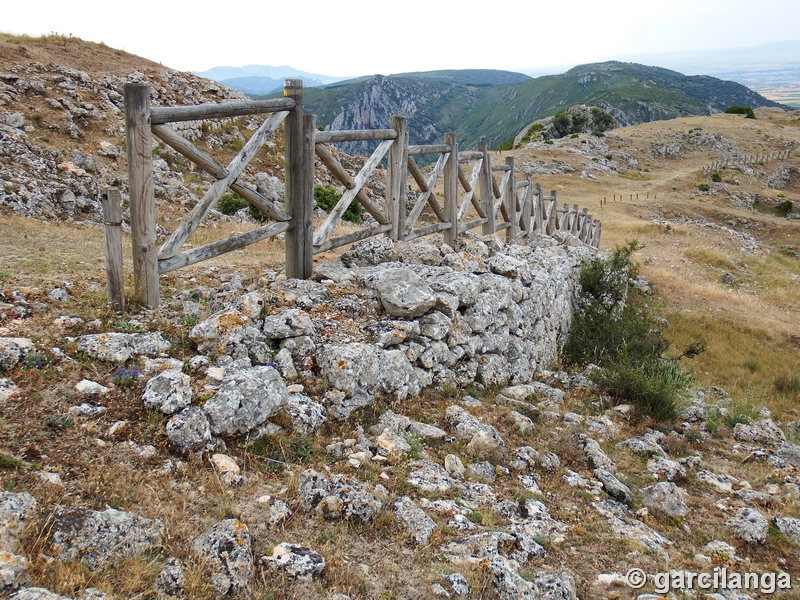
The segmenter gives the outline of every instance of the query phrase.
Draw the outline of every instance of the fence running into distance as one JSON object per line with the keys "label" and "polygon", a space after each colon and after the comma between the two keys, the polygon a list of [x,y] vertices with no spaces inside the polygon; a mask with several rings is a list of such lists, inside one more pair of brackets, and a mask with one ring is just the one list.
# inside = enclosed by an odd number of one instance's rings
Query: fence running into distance
{"label": "fence running into distance", "polygon": [[[217,256],[285,232],[285,276],[306,279],[312,275],[312,255],[384,233],[394,240],[410,240],[440,232],[446,243],[453,245],[458,235],[479,227],[485,235],[505,230],[507,242],[536,235],[551,235],[555,230],[568,231],[588,244],[598,247],[602,224],[576,205],[558,208],[556,191],[544,196],[541,187],[515,168],[513,157],[507,157],[503,165],[493,165],[485,143],[479,142],[475,151],[459,152],[455,134],[445,134],[442,145],[409,145],[405,116],[393,116],[391,129],[332,131],[317,131],[315,117],[304,113],[302,80],[286,80],[283,99],[150,108],[148,84],[125,85],[125,112],[135,296],[147,307],[159,306],[159,274]],[[152,134],[194,163],[216,180],[172,234],[157,249],[152,154]],[[174,122],[203,120],[265,113],[269,115],[226,168],[167,124]],[[228,188],[268,215],[273,222],[223,240],[182,251],[181,247]],[[240,179],[245,167],[283,121],[284,125],[285,165],[285,203],[281,207]],[[315,233],[313,223],[315,156],[347,190]],[[363,140],[377,141],[379,145],[354,177],[342,166],[328,144]],[[349,205],[357,200],[376,222],[353,232],[335,235],[336,227]],[[380,207],[362,188],[388,152],[384,206]],[[431,173],[426,177],[413,158],[419,155],[438,155]],[[410,212],[406,203],[410,177],[420,192]],[[433,191],[440,179],[443,183],[443,202],[439,202]],[[471,164],[473,170],[468,178],[462,167]],[[500,184],[495,180],[495,172],[502,173]],[[419,223],[425,211],[427,224]],[[125,296],[118,289],[115,297]]]}
{"label": "fence running into distance", "polygon": [[702,170],[702,174],[707,174],[720,168],[734,166],[756,164],[789,158],[791,154],[791,150],[787,149],[782,151],[763,154],[757,154],[738,156],[717,160],[710,164],[704,166]]}

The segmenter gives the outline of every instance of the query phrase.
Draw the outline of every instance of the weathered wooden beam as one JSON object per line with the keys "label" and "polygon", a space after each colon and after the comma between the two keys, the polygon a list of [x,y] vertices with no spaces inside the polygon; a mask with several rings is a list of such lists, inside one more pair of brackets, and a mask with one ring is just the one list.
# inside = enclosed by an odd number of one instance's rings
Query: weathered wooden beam
{"label": "weathered wooden beam", "polygon": [[122,225],[121,210],[121,194],[119,188],[111,187],[102,192],[100,196],[102,206],[104,222],[105,256],[105,266],[108,302],[114,312],[122,312],[125,308],[124,282],[121,228]]}
{"label": "weathered wooden beam", "polygon": [[156,226],[152,155],[151,114],[149,99],[149,86],[145,84],[126,84],[124,88],[124,96],[129,195],[131,217],[134,288],[136,297],[148,308],[158,308],[160,301],[159,282],[157,269]]}
{"label": "weathered wooden beam", "polygon": [[434,154],[440,154],[450,152],[451,148],[443,144],[437,145],[410,145],[408,148],[408,155]]}
{"label": "weathered wooden beam", "polygon": [[[321,225],[314,238],[314,247],[321,247],[333,231],[344,213],[355,197],[358,191],[362,188],[392,144],[394,140],[383,140],[379,145],[364,165],[354,180],[355,188],[347,190],[334,207],[323,224]],[[388,228],[392,229],[390,223]]]}
{"label": "weathered wooden beam", "polygon": [[506,241],[513,242],[517,234],[518,221],[517,210],[518,201],[516,191],[516,176],[514,158],[513,156],[507,156],[505,160],[506,176],[504,179],[506,200],[504,217],[509,224],[506,234]]}
{"label": "weathered wooden beam", "polygon": [[342,246],[346,245],[385,233],[391,229],[391,224],[377,224],[370,227],[365,228],[352,232],[327,239],[323,244],[314,246],[314,254],[330,250]]}
{"label": "weathered wooden beam", "polygon": [[601,235],[601,221],[597,219],[594,223],[594,227],[592,235],[591,244],[594,248],[599,248],[600,239]]}
{"label": "weathered wooden beam", "polygon": [[[173,130],[169,125],[161,124],[152,127],[152,132],[165,143],[196,164],[218,180],[225,178],[228,174],[227,169],[216,161],[215,159]],[[237,179],[230,187],[234,191],[254,206],[275,220],[280,221],[286,221],[292,218],[269,200],[259,193]]]}
{"label": "weathered wooden beam", "polygon": [[395,241],[401,239],[405,226],[406,208],[407,168],[408,157],[406,153],[408,136],[406,128],[406,117],[395,114],[392,118],[392,128],[397,132],[397,136],[389,151],[386,188],[386,216],[393,228],[387,233],[391,239]]}
{"label": "weathered wooden beam", "polygon": [[496,165],[492,165],[492,171],[507,171],[510,169],[509,168],[507,164],[501,165],[494,164]]}
{"label": "weathered wooden beam", "polygon": [[480,218],[463,224],[459,226],[459,235],[464,233],[479,226],[485,225],[489,219],[486,218]]}
{"label": "weathered wooden beam", "polygon": [[[466,193],[462,201],[458,214],[458,221],[461,222],[465,216],[466,212],[470,205],[476,206],[475,207],[481,217],[485,217],[479,203],[474,201],[474,193],[477,187],[478,181],[482,167],[482,158],[474,163],[470,181],[464,186]],[[459,179],[463,174],[459,166]]]}
{"label": "weathered wooden beam", "polygon": [[365,141],[380,141],[397,139],[398,135],[397,131],[393,129],[377,129],[373,130],[344,130],[322,131],[316,133],[315,141],[319,144],[324,144],[342,142]]}
{"label": "weathered wooden beam", "polygon": [[195,230],[199,224],[229,187],[239,176],[253,157],[289,113],[285,112],[278,112],[270,115],[248,141],[242,149],[227,167],[228,175],[214,183],[186,218],[163,244],[158,254],[158,258],[168,258],[175,255],[186,240]]}
{"label": "weathered wooden beam", "polygon": [[241,234],[235,235],[220,241],[210,243],[181,253],[172,257],[158,261],[158,270],[160,274],[203,261],[236,250],[286,231],[292,226],[288,221],[269,224]]}
{"label": "weathered wooden beam", "polygon": [[461,184],[464,191],[468,193],[473,191],[473,187],[461,168],[460,163],[458,166],[458,179]]}
{"label": "weathered wooden beam", "polygon": [[544,213],[544,204],[541,184],[537,183],[535,193],[534,222],[533,230],[540,235],[544,233],[543,227]]}
{"label": "weathered wooden beam", "polygon": [[455,133],[445,133],[445,144],[449,145],[452,149],[445,164],[444,173],[444,212],[446,217],[445,221],[453,225],[444,232],[444,242],[452,247],[454,246],[458,235],[458,174],[457,145]]}
{"label": "weathered wooden beam", "polygon": [[405,240],[408,241],[443,231],[448,230],[452,227],[450,223],[440,223],[442,222],[425,226],[412,231],[406,236]]}
{"label": "weathered wooden beam", "polygon": [[[424,176],[411,157],[407,157],[407,164],[422,193],[417,199],[413,209],[407,218],[404,232],[403,239],[408,239],[406,236],[413,227],[427,204],[432,197],[433,189],[443,169],[449,153],[441,154],[427,182],[424,180]],[[435,211],[438,206],[437,202],[435,206],[431,204],[432,209]],[[436,216],[443,220],[444,214],[440,218],[438,211]]]}
{"label": "weathered wooden beam", "polygon": [[485,141],[479,141],[477,145],[478,150],[483,156],[482,167],[480,174],[478,183],[480,194],[480,200],[484,208],[484,214],[487,220],[483,225],[482,230],[483,235],[489,235],[495,233],[496,212],[495,210],[494,197],[492,193],[493,183],[493,177],[491,171],[491,158]]}
{"label": "weathered wooden beam", "polygon": [[[322,144],[317,144],[315,147],[316,154],[333,175],[344,185],[346,189],[351,190],[357,187],[355,182],[348,171],[341,165],[327,146]],[[378,223],[383,224],[389,223],[382,210],[370,200],[363,189],[359,189],[356,198],[362,205]]]}
{"label": "weathered wooden beam", "polygon": [[480,151],[465,151],[459,153],[458,158],[458,163],[466,163],[476,161],[484,158],[484,154]]}
{"label": "weathered wooden beam", "polygon": [[254,101],[238,101],[222,103],[211,103],[189,106],[167,107],[155,107],[151,109],[151,124],[155,125],[173,122],[222,118],[291,110],[296,106],[291,98],[283,98],[279,99]]}

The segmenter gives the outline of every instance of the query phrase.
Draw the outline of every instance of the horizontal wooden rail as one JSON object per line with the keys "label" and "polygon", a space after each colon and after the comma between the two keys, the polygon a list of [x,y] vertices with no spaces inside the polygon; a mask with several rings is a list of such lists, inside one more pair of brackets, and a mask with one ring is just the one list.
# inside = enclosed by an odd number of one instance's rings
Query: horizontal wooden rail
{"label": "horizontal wooden rail", "polygon": [[408,148],[408,155],[434,154],[439,154],[449,152],[451,151],[451,147],[445,144],[440,144],[438,145],[410,145]]}
{"label": "horizontal wooden rail", "polygon": [[397,139],[397,132],[392,129],[381,129],[377,130],[343,130],[323,131],[315,133],[315,144],[321,144],[343,142],[366,141],[380,141]]}
{"label": "horizontal wooden rail", "polygon": [[225,103],[210,103],[190,106],[168,107],[153,107],[150,112],[151,120],[151,125],[155,125],[174,122],[222,118],[292,110],[295,106],[295,102],[290,97],[272,100],[252,101],[240,101]]}

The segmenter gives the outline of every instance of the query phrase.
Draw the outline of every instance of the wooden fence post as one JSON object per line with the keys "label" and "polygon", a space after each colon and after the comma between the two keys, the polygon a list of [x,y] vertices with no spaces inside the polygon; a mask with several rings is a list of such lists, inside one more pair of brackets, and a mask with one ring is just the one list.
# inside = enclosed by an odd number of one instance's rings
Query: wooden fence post
{"label": "wooden fence post", "polygon": [[510,170],[505,193],[506,207],[508,219],[510,224],[506,231],[506,239],[509,243],[513,242],[516,236],[518,227],[517,210],[516,175],[514,165],[514,156],[506,156],[505,163]]}
{"label": "wooden fence post", "polygon": [[496,231],[496,214],[494,206],[494,201],[492,181],[491,161],[486,142],[482,140],[477,143],[477,150],[483,154],[483,161],[478,183],[480,194],[480,200],[483,205],[487,220],[482,226],[482,235],[494,234]]}
{"label": "wooden fence post", "polygon": [[114,311],[120,312],[124,311],[125,304],[121,231],[121,194],[118,188],[113,187],[100,194],[104,220],[105,246],[105,265],[108,301]]}
{"label": "wooden fence post", "polygon": [[533,225],[532,220],[534,208],[533,207],[533,187],[530,174],[526,172],[525,179],[527,184],[524,189],[523,197],[525,200],[522,212],[522,222],[524,223],[525,239],[530,240],[532,236]]}
{"label": "wooden fence post", "polygon": [[[286,278],[308,279],[311,275],[313,263],[313,152],[314,128],[307,132],[304,126],[314,122],[303,119],[303,82],[299,79],[286,79],[284,89],[284,96],[295,100],[295,107],[284,120],[285,134],[285,212],[292,216],[292,226],[286,233],[285,252]],[[307,149],[310,137],[310,156]]]}
{"label": "wooden fence post", "polygon": [[387,197],[386,216],[392,226],[391,230],[387,234],[392,240],[396,241],[400,239],[405,228],[406,198],[408,151],[407,136],[407,120],[405,116],[396,115],[392,116],[392,128],[397,132],[397,136],[389,150],[387,177]]}
{"label": "wooden fence post", "polygon": [[544,217],[544,206],[543,192],[541,184],[537,182],[536,187],[536,201],[537,205],[535,211],[535,228],[537,235],[543,235],[544,233],[543,229],[544,225],[543,223]]}
{"label": "wooden fence post", "polygon": [[550,205],[546,227],[546,234],[551,236],[557,228],[557,190],[551,190],[552,201],[550,199]]}
{"label": "wooden fence post", "polygon": [[160,300],[156,240],[156,224],[153,175],[149,88],[148,84],[124,84],[124,98],[130,205],[132,237],[132,251],[135,295],[147,308],[158,308]]}
{"label": "wooden fence post", "polygon": [[444,181],[444,213],[451,225],[451,227],[443,232],[444,242],[453,247],[457,238],[459,229],[458,216],[458,149],[455,133],[445,133],[443,142],[451,148],[450,154],[445,164],[443,175]]}

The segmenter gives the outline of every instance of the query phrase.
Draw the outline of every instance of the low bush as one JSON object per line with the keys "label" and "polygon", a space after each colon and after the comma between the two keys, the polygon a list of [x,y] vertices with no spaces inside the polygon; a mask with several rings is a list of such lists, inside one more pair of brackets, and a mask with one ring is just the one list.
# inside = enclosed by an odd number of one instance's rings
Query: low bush
{"label": "low bush", "polygon": [[711,175],[711,181],[716,183],[720,183],[722,180],[721,175],[717,172],[716,172]]}
{"label": "low bush", "polygon": [[[325,186],[318,185],[314,187],[314,198],[316,205],[327,212],[331,212],[342,196],[334,188]],[[358,201],[354,199],[342,216],[342,219],[348,221],[355,223],[360,223],[363,210],[363,206]]]}
{"label": "low bush", "polygon": [[725,113],[732,114],[741,114],[745,115],[745,118],[756,119],[755,115],[752,108],[735,105],[732,105],[725,110]]}
{"label": "low bush", "polygon": [[607,258],[599,254],[583,263],[580,276],[581,296],[576,309],[569,338],[562,351],[562,360],[567,366],[581,367],[591,363],[603,368],[592,376],[602,391],[619,401],[634,404],[642,413],[660,421],[671,421],[677,418],[680,398],[691,383],[691,378],[678,364],[679,358],[695,356],[705,350],[701,343],[695,342],[686,347],[677,358],[669,358],[664,355],[671,345],[652,325],[652,315],[648,312],[641,294],[629,284],[638,273],[638,266],[632,259],[633,253],[641,247],[635,240],[622,247],[617,247]]}
{"label": "low bush", "polygon": [[222,196],[218,201],[216,207],[219,212],[228,215],[233,215],[243,208],[248,208],[248,212],[251,217],[258,222],[263,222],[267,220],[267,215],[260,210],[250,205],[248,201],[235,192],[229,191]]}
{"label": "low bush", "polygon": [[698,190],[701,192],[706,192],[710,191],[710,186],[707,184],[703,183],[698,185]]}

